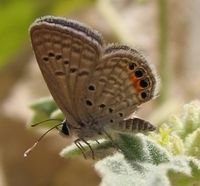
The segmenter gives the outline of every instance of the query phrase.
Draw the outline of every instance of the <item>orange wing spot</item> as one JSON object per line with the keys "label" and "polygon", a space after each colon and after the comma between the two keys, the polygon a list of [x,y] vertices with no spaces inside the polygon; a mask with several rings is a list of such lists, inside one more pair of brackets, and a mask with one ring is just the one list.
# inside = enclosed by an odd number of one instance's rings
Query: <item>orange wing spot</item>
{"label": "orange wing spot", "polygon": [[129,75],[129,79],[132,81],[133,87],[137,90],[135,91],[140,92],[145,88],[143,88],[139,85],[140,79],[140,78],[135,77],[134,74],[130,73]]}

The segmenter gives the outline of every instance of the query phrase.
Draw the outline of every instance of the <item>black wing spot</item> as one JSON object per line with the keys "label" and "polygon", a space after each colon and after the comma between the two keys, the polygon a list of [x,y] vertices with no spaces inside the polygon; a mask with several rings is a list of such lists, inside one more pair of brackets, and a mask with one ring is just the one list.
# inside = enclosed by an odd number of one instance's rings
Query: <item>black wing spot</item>
{"label": "black wing spot", "polygon": [[56,55],[52,52],[49,52],[48,56],[50,57],[54,57]]}
{"label": "black wing spot", "polygon": [[49,58],[47,57],[43,57],[43,61],[47,62],[48,60],[49,62]]}
{"label": "black wing spot", "polygon": [[111,123],[113,123],[113,120],[110,120]]}
{"label": "black wing spot", "polygon": [[56,57],[56,60],[58,60],[62,59],[62,55],[56,55],[55,59]]}
{"label": "black wing spot", "polygon": [[71,68],[70,71],[72,73],[76,72],[78,70],[75,68]]}
{"label": "black wing spot", "polygon": [[69,61],[68,60],[64,60],[64,64],[67,65],[69,64]]}
{"label": "black wing spot", "polygon": [[90,100],[86,100],[86,104],[89,106],[92,106],[93,105],[91,101]]}
{"label": "black wing spot", "polygon": [[143,69],[140,68],[135,71],[135,76],[139,78],[143,76],[144,76],[145,72]]}
{"label": "black wing spot", "polygon": [[123,115],[123,113],[119,113],[119,116],[122,117]]}
{"label": "black wing spot", "polygon": [[139,84],[142,88],[145,88],[149,86],[150,84],[149,79],[147,78],[143,79],[142,79]]}
{"label": "black wing spot", "polygon": [[109,112],[112,113],[113,111],[113,109],[111,108],[109,108]]}
{"label": "black wing spot", "polygon": [[55,72],[55,75],[58,76],[64,76],[65,75],[64,72],[60,71]]}
{"label": "black wing spot", "polygon": [[129,65],[129,69],[132,70],[134,70],[136,66],[136,64],[134,63],[130,63]]}
{"label": "black wing spot", "polygon": [[88,88],[89,90],[94,91],[95,89],[96,88],[92,85],[91,84]]}
{"label": "black wing spot", "polygon": [[149,95],[149,91],[142,91],[144,92],[140,92],[142,93],[140,94],[142,99],[145,100],[147,99]]}
{"label": "black wing spot", "polygon": [[81,71],[83,72],[80,72],[79,71],[78,76],[82,77],[80,76],[88,76],[90,74],[86,71]]}
{"label": "black wing spot", "polygon": [[100,108],[104,108],[105,106],[105,104],[100,104],[99,106]]}

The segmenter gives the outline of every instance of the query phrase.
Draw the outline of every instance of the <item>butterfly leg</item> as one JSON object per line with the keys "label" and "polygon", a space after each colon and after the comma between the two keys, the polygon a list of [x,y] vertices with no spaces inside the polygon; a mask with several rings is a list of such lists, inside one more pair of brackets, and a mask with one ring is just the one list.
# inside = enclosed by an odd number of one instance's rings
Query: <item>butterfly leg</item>
{"label": "butterfly leg", "polygon": [[79,138],[74,141],[75,144],[79,149],[82,153],[85,159],[87,159],[85,154],[84,151],[86,151],[84,147],[81,145],[80,141],[83,141],[89,148],[92,154],[92,159],[94,159],[94,152],[91,146],[87,141],[82,138]]}
{"label": "butterfly leg", "polygon": [[100,144],[100,142],[99,141],[95,139],[95,141],[98,143],[96,144]]}
{"label": "butterfly leg", "polygon": [[116,146],[116,148],[120,153],[121,151],[121,150],[118,144],[116,143],[115,142],[109,134],[104,130],[103,131],[108,137],[112,143],[115,148]]}

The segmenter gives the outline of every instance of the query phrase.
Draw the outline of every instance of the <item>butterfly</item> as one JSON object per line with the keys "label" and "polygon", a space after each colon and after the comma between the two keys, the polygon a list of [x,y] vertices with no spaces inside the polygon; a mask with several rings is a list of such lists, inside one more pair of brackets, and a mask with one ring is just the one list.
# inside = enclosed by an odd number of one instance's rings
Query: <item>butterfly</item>
{"label": "butterfly", "polygon": [[75,135],[78,137],[74,142],[83,152],[81,141],[87,144],[93,153],[91,146],[87,141],[89,139],[96,139],[102,135],[106,135],[112,139],[107,131],[112,130],[127,132],[146,130],[150,131],[155,130],[156,127],[148,122],[139,118],[131,118],[127,119],[130,115],[134,113],[140,105],[156,97],[158,92],[158,85],[159,79],[153,66],[149,64],[142,54],[126,45],[120,44],[106,44],[102,36],[99,32],[80,22],[59,17],[49,16],[45,16],[36,20],[30,27],[30,36],[33,49],[40,69],[50,92],[56,103],[66,118],[62,123],[61,133],[68,136]]}

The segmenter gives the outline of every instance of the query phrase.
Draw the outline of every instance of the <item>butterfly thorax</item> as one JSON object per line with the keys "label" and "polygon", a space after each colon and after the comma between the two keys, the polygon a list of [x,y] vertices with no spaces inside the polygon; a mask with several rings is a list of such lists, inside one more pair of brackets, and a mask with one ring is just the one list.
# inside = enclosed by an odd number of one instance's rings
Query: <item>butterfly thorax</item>
{"label": "butterfly thorax", "polygon": [[103,125],[100,124],[96,122],[93,122],[89,124],[80,123],[81,128],[77,131],[79,133],[77,134],[79,138],[84,138],[84,139],[88,138],[92,139],[90,138],[96,138],[98,135],[102,135],[103,133]]}
{"label": "butterfly thorax", "polygon": [[80,127],[75,127],[69,123],[65,120],[64,119],[62,128],[60,132],[66,136],[76,135],[77,136],[82,139],[83,137],[84,139],[91,138],[95,138],[99,135],[102,135],[104,130],[104,129],[103,125],[102,125],[97,122],[91,122],[86,124],[82,122],[79,122],[78,125]]}

